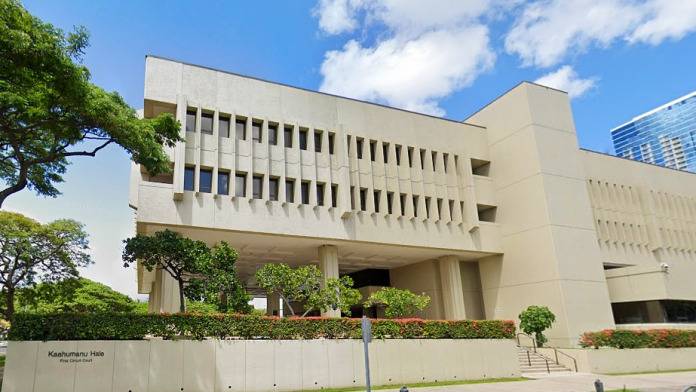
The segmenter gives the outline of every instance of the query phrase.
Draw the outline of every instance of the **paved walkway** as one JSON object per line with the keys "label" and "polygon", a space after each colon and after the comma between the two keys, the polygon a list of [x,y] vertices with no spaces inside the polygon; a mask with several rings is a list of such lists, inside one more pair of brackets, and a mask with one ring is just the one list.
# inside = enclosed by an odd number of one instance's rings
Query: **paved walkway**
{"label": "paved walkway", "polygon": [[541,376],[541,378],[529,381],[492,383],[488,384],[478,384],[438,387],[416,388],[409,388],[410,391],[423,392],[468,392],[472,391],[493,392],[595,392],[593,382],[598,378],[603,381],[606,390],[626,388],[638,390],[642,392],[680,392],[687,386],[696,384],[696,371],[684,372],[614,376],[598,375],[586,373],[570,373],[561,375]]}

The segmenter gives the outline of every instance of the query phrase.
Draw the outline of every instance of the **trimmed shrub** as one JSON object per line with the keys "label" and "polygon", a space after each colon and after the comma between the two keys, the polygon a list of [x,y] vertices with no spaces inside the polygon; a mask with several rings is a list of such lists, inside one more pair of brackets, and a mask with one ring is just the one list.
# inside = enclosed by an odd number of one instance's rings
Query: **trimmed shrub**
{"label": "trimmed shrub", "polygon": [[[16,315],[9,334],[9,340],[43,341],[54,340],[139,340],[149,337],[160,337],[166,339],[179,338],[200,340],[207,338],[232,339],[359,339],[361,335],[361,320],[348,318],[323,318],[319,317],[291,318],[265,317],[249,315],[217,314],[145,314],[123,313],[76,313],[42,314],[23,313]],[[490,320],[474,321],[470,320],[454,321],[445,321],[414,319],[374,319],[372,329],[373,337],[380,339],[447,339],[512,339],[516,333],[513,321]]]}
{"label": "trimmed shrub", "polygon": [[641,348],[673,348],[696,347],[696,330],[663,329],[641,330],[614,330],[608,329],[597,332],[587,332],[582,335],[579,342],[582,347],[592,347],[596,348],[605,347],[609,347],[622,349]]}

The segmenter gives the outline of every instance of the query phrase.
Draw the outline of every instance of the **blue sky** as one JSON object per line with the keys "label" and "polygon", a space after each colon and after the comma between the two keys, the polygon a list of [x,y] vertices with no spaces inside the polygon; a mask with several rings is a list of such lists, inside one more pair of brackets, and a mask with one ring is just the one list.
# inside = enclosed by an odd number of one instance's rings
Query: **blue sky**
{"label": "blue sky", "polygon": [[[539,81],[570,92],[580,146],[603,152],[611,152],[609,129],[643,112],[696,89],[696,2],[669,0],[547,0],[532,2],[517,0],[463,0],[401,1],[395,0],[243,1],[51,1],[27,0],[23,3],[31,13],[64,29],[83,24],[91,32],[91,45],[85,57],[94,83],[106,89],[118,91],[134,108],[142,107],[145,54],[153,54],[307,88],[332,92],[461,120],[522,80]],[[7,209],[19,211],[44,222],[67,216],[85,223],[90,234],[95,262],[84,274],[135,296],[135,274],[120,264],[121,240],[133,233],[133,213],[127,206],[129,161],[126,154],[114,146],[95,158],[75,159],[59,188],[64,194],[56,199],[38,198],[27,190],[6,200]]]}

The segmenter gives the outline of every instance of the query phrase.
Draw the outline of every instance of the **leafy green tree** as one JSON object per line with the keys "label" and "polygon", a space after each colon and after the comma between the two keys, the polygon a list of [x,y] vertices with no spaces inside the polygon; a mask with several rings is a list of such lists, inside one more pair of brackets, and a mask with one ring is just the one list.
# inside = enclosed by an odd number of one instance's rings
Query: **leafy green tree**
{"label": "leafy green tree", "polygon": [[235,267],[235,263],[238,257],[237,251],[223,241],[213,247],[207,255],[203,255],[199,261],[198,273],[189,282],[187,290],[187,297],[216,305],[219,312],[249,313],[253,307],[248,303],[251,299],[237,275]]}
{"label": "leafy green tree", "polygon": [[26,311],[51,313],[68,312],[134,312],[138,304],[126,295],[112,289],[108,286],[85,278],[67,279],[62,281],[41,283],[33,287],[21,289],[17,295],[17,311]]}
{"label": "leafy green tree", "polygon": [[373,306],[385,306],[385,316],[389,318],[401,318],[411,316],[424,309],[430,304],[430,297],[424,294],[418,295],[408,290],[389,287],[384,287],[379,290],[371,294],[365,302],[363,306],[366,308]]}
{"label": "leafy green tree", "polygon": [[28,187],[40,195],[56,197],[59,193],[54,184],[62,182],[70,156],[93,156],[111,144],[121,145],[135,162],[142,164],[152,175],[170,170],[170,161],[162,146],[173,146],[179,139],[179,124],[170,114],[164,114],[152,119],[140,119],[117,92],[107,92],[91,83],[89,70],[80,62],[88,43],[88,33],[82,26],[67,34],[52,25],[33,16],[16,0],[0,0],[0,180],[7,186],[0,190],[0,208],[7,197]]}
{"label": "leafy green tree", "polygon": [[555,315],[545,306],[533,306],[528,307],[527,309],[520,313],[519,317],[520,321],[520,328],[527,334],[532,335],[533,333],[538,346],[541,347],[547,340],[543,333],[543,331],[551,327],[555,319]]}
{"label": "leafy green tree", "polygon": [[326,284],[323,288],[321,282],[322,278],[321,273],[316,266],[310,265],[293,268],[283,263],[269,263],[260,268],[255,275],[258,285],[269,293],[278,293],[293,317],[297,314],[291,303],[299,303],[303,304],[304,313],[300,316],[304,317],[313,310],[324,311],[331,309],[339,309],[346,313],[350,313],[350,307],[360,301],[361,296],[358,290],[352,288],[353,282],[351,278],[346,276],[339,279],[333,278],[327,279]]}
{"label": "leafy green tree", "polygon": [[193,279],[194,275],[201,272],[200,263],[201,258],[208,256],[209,248],[204,242],[190,239],[182,236],[178,233],[167,229],[163,231],[158,231],[151,236],[139,234],[134,237],[124,240],[125,246],[123,253],[124,268],[139,262],[149,271],[160,268],[177,281],[179,290],[180,312],[186,312],[186,303],[185,299],[187,284]]}
{"label": "leafy green tree", "polygon": [[88,240],[82,224],[72,220],[58,220],[46,224],[42,224],[21,214],[4,211],[0,211],[0,279],[1,291],[4,298],[4,314],[6,319],[11,321],[14,311],[15,294],[19,288],[33,286],[37,281],[49,282],[78,277],[78,268],[86,266],[92,262],[88,252]]}

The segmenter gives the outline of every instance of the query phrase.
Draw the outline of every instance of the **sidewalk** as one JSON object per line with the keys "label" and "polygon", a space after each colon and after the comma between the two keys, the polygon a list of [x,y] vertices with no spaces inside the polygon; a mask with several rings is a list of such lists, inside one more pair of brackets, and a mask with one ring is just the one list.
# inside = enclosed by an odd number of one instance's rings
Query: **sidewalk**
{"label": "sidewalk", "polygon": [[472,391],[495,392],[595,392],[593,382],[598,378],[603,381],[606,390],[619,389],[624,387],[647,392],[681,392],[687,385],[696,385],[696,371],[683,372],[614,376],[598,375],[586,373],[570,373],[563,375],[544,376],[538,379],[527,381],[464,385],[440,387],[409,388],[409,391],[424,392],[468,392]]}

